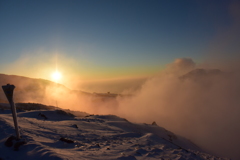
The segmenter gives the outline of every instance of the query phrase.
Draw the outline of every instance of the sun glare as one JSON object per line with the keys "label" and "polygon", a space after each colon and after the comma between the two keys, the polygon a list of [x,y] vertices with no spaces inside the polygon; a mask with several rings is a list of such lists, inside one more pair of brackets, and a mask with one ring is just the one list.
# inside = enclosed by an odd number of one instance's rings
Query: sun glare
{"label": "sun glare", "polygon": [[62,78],[62,74],[60,72],[56,71],[53,73],[52,74],[52,79],[56,82],[57,82]]}

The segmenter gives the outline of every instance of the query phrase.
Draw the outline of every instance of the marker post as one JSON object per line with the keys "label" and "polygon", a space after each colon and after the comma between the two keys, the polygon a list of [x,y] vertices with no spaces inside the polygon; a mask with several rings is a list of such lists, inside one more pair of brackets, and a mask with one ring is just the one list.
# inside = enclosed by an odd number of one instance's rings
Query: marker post
{"label": "marker post", "polygon": [[2,88],[8,100],[11,107],[13,119],[16,133],[16,137],[19,141],[20,138],[20,135],[18,125],[16,110],[15,104],[13,100],[13,93],[15,86],[13,85],[8,84],[3,86],[2,87]]}

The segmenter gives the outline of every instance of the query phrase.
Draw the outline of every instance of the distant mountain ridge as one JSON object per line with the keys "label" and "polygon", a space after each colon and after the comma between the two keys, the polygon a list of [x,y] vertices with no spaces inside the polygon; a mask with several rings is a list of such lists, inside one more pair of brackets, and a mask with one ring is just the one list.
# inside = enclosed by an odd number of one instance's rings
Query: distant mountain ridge
{"label": "distant mountain ridge", "polygon": [[[118,94],[114,94],[109,92],[107,93],[92,93],[86,92],[79,90],[72,90],[61,84],[53,82],[49,80],[32,78],[21,76],[16,75],[12,75],[0,74],[0,85],[2,86],[7,84],[11,84],[15,85],[14,94],[14,99],[15,103],[42,103],[44,104],[57,106],[61,103],[64,102],[64,106],[68,106],[70,101],[72,105],[72,103],[77,102],[78,104],[91,103],[96,104],[96,103],[112,101],[115,103],[115,98],[120,95]],[[0,103],[8,103],[8,102],[1,88],[0,91]]]}
{"label": "distant mountain ridge", "polygon": [[[51,88],[61,90],[62,92],[80,94],[87,94],[87,92],[84,92],[76,90],[72,90],[68,88],[61,84],[56,83],[48,80],[42,79],[31,78],[22,76],[12,75],[0,74],[0,85],[2,86],[8,84],[12,84],[16,87],[14,91],[14,98],[16,102],[27,102],[25,101],[29,99],[29,100],[34,98],[36,102],[41,102],[41,99],[43,99],[46,93],[47,88],[48,89],[51,90]],[[0,102],[6,102],[6,99],[4,94],[2,93],[4,92],[0,92]]]}

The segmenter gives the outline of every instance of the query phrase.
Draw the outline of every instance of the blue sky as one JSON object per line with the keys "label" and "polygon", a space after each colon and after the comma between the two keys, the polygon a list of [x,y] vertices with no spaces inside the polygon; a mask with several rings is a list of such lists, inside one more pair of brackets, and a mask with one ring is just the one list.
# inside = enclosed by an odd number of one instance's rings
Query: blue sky
{"label": "blue sky", "polygon": [[[115,77],[134,76],[148,76],[155,73],[163,68],[166,64],[170,63],[177,58],[188,57],[192,58],[197,62],[202,62],[216,46],[225,36],[218,35],[222,32],[226,34],[236,21],[232,15],[236,13],[231,13],[231,7],[236,1],[213,0],[211,1],[205,0],[201,1],[193,0],[170,0],[166,1],[154,0],[41,0],[28,0],[17,1],[0,0],[0,52],[1,56],[0,63],[0,73],[11,74],[15,74],[39,78],[48,78],[46,74],[48,72],[41,73],[41,63],[45,63],[42,68],[52,66],[45,64],[54,62],[49,60],[57,54],[59,55],[58,66],[64,70],[71,70],[71,74],[81,75],[82,79],[106,79]],[[238,50],[237,43],[235,45],[234,53]],[[21,62],[21,58],[31,57]],[[66,59],[70,59],[68,63],[64,62]],[[32,67],[37,63],[39,67]],[[8,69],[10,63],[13,66]],[[223,53],[229,52],[225,49]],[[24,67],[18,64],[23,64]]]}

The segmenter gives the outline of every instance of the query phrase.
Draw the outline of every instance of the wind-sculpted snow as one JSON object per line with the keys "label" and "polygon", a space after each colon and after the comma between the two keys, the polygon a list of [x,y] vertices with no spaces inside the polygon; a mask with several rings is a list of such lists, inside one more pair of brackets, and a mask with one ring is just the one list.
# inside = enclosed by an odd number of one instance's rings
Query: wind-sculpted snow
{"label": "wind-sculpted snow", "polygon": [[[183,160],[194,159],[198,160],[209,159],[222,159],[203,152],[201,149],[188,140],[162,128],[156,125],[146,124],[138,124],[127,121],[129,120],[112,115],[91,115],[73,116],[70,114],[63,114],[58,110],[45,110],[23,111],[18,113],[18,118],[22,140],[25,140],[26,144],[21,145],[18,151],[14,151],[13,147],[7,147],[4,144],[9,136],[15,133],[13,127],[12,117],[11,113],[1,109],[0,114],[0,128],[1,132],[0,137],[0,156],[1,160],[31,159],[39,160],[43,159],[47,160],[56,159],[100,159],[104,160],[113,159],[125,160],[144,159],[164,159]],[[47,118],[40,117],[39,113],[44,114]]]}

